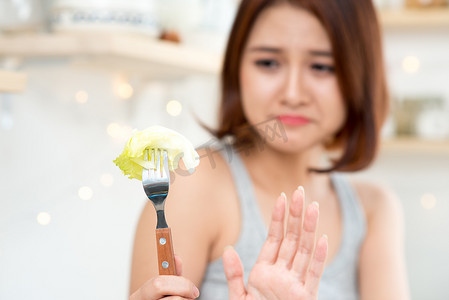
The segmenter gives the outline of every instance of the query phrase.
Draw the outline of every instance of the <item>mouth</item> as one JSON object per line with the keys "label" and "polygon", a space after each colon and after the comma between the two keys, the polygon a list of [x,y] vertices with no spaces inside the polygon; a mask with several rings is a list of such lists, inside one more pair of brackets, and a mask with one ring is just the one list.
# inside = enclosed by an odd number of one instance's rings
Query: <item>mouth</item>
{"label": "mouth", "polygon": [[305,125],[311,122],[311,120],[305,117],[297,115],[279,115],[278,118],[282,123],[287,125],[294,126],[298,126]]}

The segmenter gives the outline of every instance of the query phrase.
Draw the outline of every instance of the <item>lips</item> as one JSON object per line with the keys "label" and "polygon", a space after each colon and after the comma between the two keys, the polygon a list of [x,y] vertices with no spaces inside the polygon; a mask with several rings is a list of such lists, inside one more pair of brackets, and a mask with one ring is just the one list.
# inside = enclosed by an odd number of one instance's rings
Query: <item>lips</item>
{"label": "lips", "polygon": [[277,118],[284,124],[294,126],[306,125],[306,124],[310,123],[310,120],[307,118],[302,116],[296,115],[281,115]]}

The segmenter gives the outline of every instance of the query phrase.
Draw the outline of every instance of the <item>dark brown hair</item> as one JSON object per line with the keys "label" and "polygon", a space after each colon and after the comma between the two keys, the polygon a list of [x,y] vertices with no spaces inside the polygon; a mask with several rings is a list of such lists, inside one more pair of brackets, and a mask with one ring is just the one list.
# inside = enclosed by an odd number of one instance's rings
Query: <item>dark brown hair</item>
{"label": "dark brown hair", "polygon": [[331,42],[335,64],[336,74],[346,106],[347,119],[341,130],[337,134],[329,147],[342,150],[342,155],[336,160],[331,168],[324,170],[314,170],[319,172],[340,171],[355,171],[367,167],[374,159],[378,148],[380,131],[388,110],[388,98],[384,72],[381,38],[381,34],[375,10],[371,0],[242,0],[231,31],[226,49],[221,77],[222,98],[220,107],[218,128],[214,133],[217,138],[222,138],[229,135],[235,137],[237,144],[254,143],[255,133],[247,134],[249,130],[240,130],[249,126],[244,114],[241,102],[240,79],[239,75],[242,55],[248,37],[257,18],[264,9],[280,2],[286,2],[304,9],[308,11],[318,18],[327,32]]}

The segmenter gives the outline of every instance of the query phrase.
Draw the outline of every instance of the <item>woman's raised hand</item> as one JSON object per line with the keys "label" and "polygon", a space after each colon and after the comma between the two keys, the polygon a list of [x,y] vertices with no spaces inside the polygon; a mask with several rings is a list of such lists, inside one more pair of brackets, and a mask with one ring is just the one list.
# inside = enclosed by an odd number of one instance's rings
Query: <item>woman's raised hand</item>
{"label": "woman's raised hand", "polygon": [[175,260],[177,273],[178,276],[168,275],[162,275],[151,278],[129,297],[129,300],[147,300],[168,299],[166,300],[175,299],[187,299],[185,300],[196,299],[199,295],[198,288],[189,280],[184,277],[181,277],[182,271],[182,260],[177,256],[175,256]]}
{"label": "woman's raised hand", "polygon": [[304,202],[304,191],[301,186],[294,192],[290,205],[287,223],[287,228],[284,234],[284,226],[286,203],[285,193],[278,198],[273,211],[267,239],[262,248],[256,263],[250,273],[246,289],[244,283],[242,265],[237,253],[231,248],[227,248],[222,256],[228,283],[230,300],[288,299],[307,300],[317,299],[319,282],[323,273],[328,247],[327,237],[323,236],[315,243],[319,212],[318,204],[314,202],[308,206],[303,218]]}

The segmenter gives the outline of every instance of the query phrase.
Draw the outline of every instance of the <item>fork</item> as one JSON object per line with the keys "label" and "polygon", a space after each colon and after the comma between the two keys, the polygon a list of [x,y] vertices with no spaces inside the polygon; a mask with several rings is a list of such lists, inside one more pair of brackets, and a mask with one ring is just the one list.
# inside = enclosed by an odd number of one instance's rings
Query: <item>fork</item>
{"label": "fork", "polygon": [[[145,193],[154,206],[157,214],[156,238],[158,258],[158,267],[160,275],[176,275],[173,246],[172,240],[171,231],[166,222],[164,209],[165,205],[165,201],[169,190],[169,184],[170,180],[169,175],[168,158],[167,151],[160,149],[151,149],[151,161],[154,168],[147,169],[143,167],[142,176],[142,182]],[[146,148],[144,156],[145,161],[149,161],[149,150]]]}

